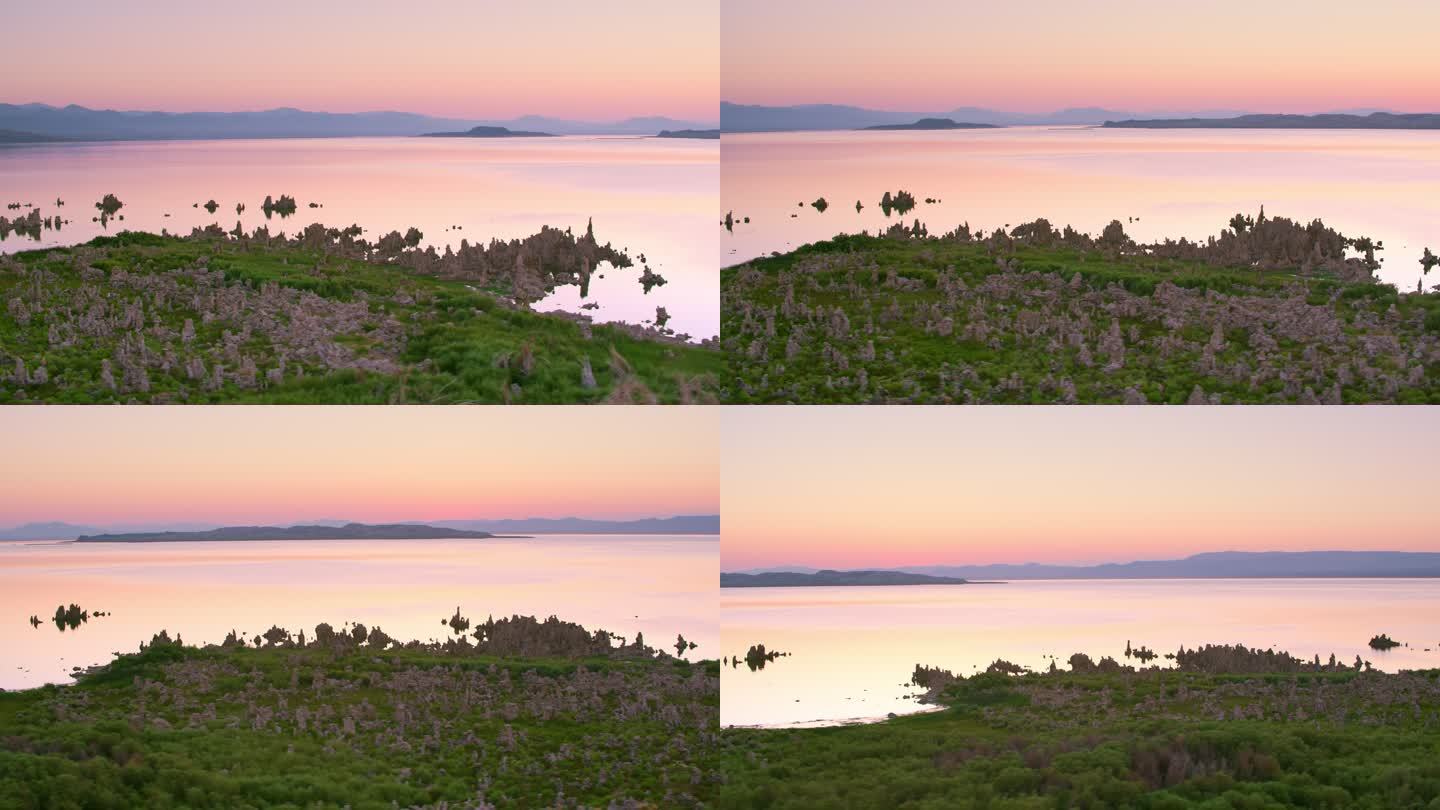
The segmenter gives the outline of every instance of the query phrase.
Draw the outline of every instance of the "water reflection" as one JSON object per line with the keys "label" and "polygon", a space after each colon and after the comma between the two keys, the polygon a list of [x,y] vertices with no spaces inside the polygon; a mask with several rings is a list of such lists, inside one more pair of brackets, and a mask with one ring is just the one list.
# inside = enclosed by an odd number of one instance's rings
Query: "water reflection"
{"label": "water reflection", "polygon": [[[479,626],[489,617],[551,615],[636,639],[641,633],[653,647],[682,635],[697,645],[689,658],[718,658],[718,610],[715,597],[718,542],[714,537],[549,535],[530,540],[289,541],[122,544],[0,542],[0,617],[0,646],[11,665],[0,670],[0,688],[11,689],[67,680],[73,665],[104,664],[116,650],[132,651],[162,629],[193,644],[220,643],[231,633],[249,640],[274,626],[312,629],[321,623],[381,625],[396,638],[423,640],[451,638],[453,629],[436,619],[458,604]],[[20,620],[35,613],[37,605],[71,603],[102,606],[105,620],[82,622],[81,632],[45,632]]]}
{"label": "water reflection", "polygon": [[[0,202],[20,206],[6,211],[14,232],[0,235],[0,253],[73,244],[122,229],[182,233],[214,224],[229,232],[238,223],[247,233],[268,222],[293,234],[314,222],[341,229],[356,223],[372,241],[391,231],[415,227],[438,252],[488,240],[524,238],[547,226],[581,231],[589,220],[603,237],[633,255],[644,253],[647,265],[669,283],[646,294],[630,272],[597,275],[584,301],[575,287],[559,288],[536,309],[578,311],[588,301],[596,321],[653,322],[657,306],[665,307],[672,329],[702,338],[718,334],[718,275],[716,268],[715,200],[720,186],[717,143],[677,139],[566,136],[518,141],[494,139],[381,138],[47,144],[0,148]],[[58,198],[84,207],[112,193],[125,205],[110,217],[64,216],[68,209],[42,202]],[[19,215],[24,215],[23,233],[12,226]]]}
{"label": "water reflection", "polygon": [[[998,660],[1040,671],[1057,662],[1063,668],[1076,652],[1136,666],[1173,665],[1163,653],[1215,644],[1235,644],[1287,652],[1302,659],[1352,661],[1358,657],[1385,671],[1440,667],[1440,580],[1295,580],[1245,580],[1016,581],[989,587],[918,586],[721,589],[722,649],[744,649],[762,639],[768,648],[794,653],[782,665],[751,669],[722,667],[722,722],[728,725],[823,724],[923,710],[910,679],[917,665],[938,667],[966,676],[984,671]],[[1382,632],[1409,645],[1381,651],[1370,647],[1369,640]]]}
{"label": "water reflection", "polygon": [[[1217,234],[1236,212],[1255,212],[1263,204],[1268,214],[1308,221],[1318,217],[1350,237],[1366,236],[1386,244],[1379,278],[1406,291],[1416,288],[1424,248],[1440,244],[1440,133],[1417,131],[1128,131],[1070,127],[1018,127],[946,132],[825,132],[724,135],[721,211],[731,215],[731,231],[721,230],[721,265],[732,265],[774,251],[784,251],[843,232],[880,231],[894,223],[877,201],[901,188],[922,200],[906,219],[918,218],[936,234],[966,223],[986,231],[1043,218],[1096,235],[1114,218],[1126,223],[1126,232],[1140,243],[1185,238],[1202,241]],[[824,212],[796,202],[819,196],[832,202]]]}

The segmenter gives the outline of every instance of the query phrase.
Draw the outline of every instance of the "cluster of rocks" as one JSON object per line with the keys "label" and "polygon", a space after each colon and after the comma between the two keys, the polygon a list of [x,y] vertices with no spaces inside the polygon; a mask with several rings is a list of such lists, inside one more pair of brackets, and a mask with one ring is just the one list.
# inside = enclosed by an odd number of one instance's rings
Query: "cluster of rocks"
{"label": "cluster of rocks", "polygon": [[[893,193],[886,191],[879,202],[879,206],[887,217],[893,213],[903,216],[916,207],[916,199],[913,194],[903,189]],[[857,201],[857,212],[862,209],[861,203]]]}
{"label": "cluster of rocks", "polygon": [[769,650],[768,650],[763,643],[751,645],[744,656],[728,656],[722,659],[722,663],[735,668],[743,661],[751,672],[764,669],[766,665],[774,662],[777,658],[791,655],[791,653],[773,650]]}
{"label": "cluster of rocks", "polygon": [[[1065,670],[1010,679],[1005,687],[1029,699],[1006,707],[981,709],[987,720],[1000,727],[1017,726],[1055,730],[1091,727],[1111,722],[1148,719],[1181,721],[1195,719],[1351,723],[1375,726],[1419,724],[1425,728],[1440,730],[1440,682],[1423,672],[1386,673],[1348,667],[1342,663],[1320,664],[1292,659],[1293,669],[1248,668],[1259,659],[1247,659],[1240,669],[1143,668],[1138,670],[1104,659],[1108,663],[1074,671],[1115,676],[1101,688],[1076,682]],[[917,677],[924,676],[921,686],[929,690],[923,700],[945,703],[944,689],[966,680],[944,671],[917,667]],[[1338,673],[1335,677],[1303,677],[1300,673]],[[1196,673],[1231,676],[1206,680]],[[1297,677],[1265,677],[1293,673]]]}
{"label": "cluster of rocks", "polygon": [[[67,606],[61,605],[57,607],[53,616],[53,621],[57,628],[63,631],[67,629],[74,630],[90,618],[91,614],[74,602]],[[32,615],[32,626],[38,625],[38,619]],[[94,615],[104,615],[98,612]]]}
{"label": "cluster of rocks", "polygon": [[[248,233],[238,226],[228,233],[216,225],[196,229],[182,240],[199,246],[202,255],[182,267],[160,267],[147,259],[144,247],[83,246],[52,252],[36,263],[0,255],[0,314],[17,325],[16,338],[0,349],[0,383],[14,385],[19,399],[44,386],[85,390],[94,398],[135,399],[154,391],[166,401],[188,401],[230,387],[257,392],[309,374],[351,370],[391,375],[412,367],[400,359],[409,335],[437,317],[435,294],[407,277],[411,274],[464,280],[474,288],[513,296],[494,299],[499,306],[526,308],[561,283],[587,284],[599,261],[630,262],[624,254],[597,243],[591,229],[582,238],[551,227],[525,239],[473,247],[463,242],[459,251],[419,250],[422,233],[413,228],[368,243],[359,228],[331,229],[315,224],[292,237],[273,235],[264,226]],[[306,273],[320,280],[337,274],[343,287],[346,262],[379,263],[400,268],[393,293],[373,294],[362,285],[333,296],[319,280],[311,291],[301,284],[257,283],[229,277],[217,257],[277,251],[287,265],[292,259],[314,264]],[[691,338],[667,327],[668,313],[658,306],[654,326],[615,324],[614,328],[644,340],[685,345]],[[713,381],[696,378],[684,385],[695,401],[714,400]],[[576,320],[584,337],[589,337],[590,317],[560,312],[555,317]],[[647,268],[642,280],[648,287],[665,282]],[[49,359],[59,357],[63,372],[51,368]]]}
{"label": "cluster of rocks", "polygon": [[[491,617],[474,625],[474,631],[466,635],[472,624],[458,609],[451,619],[442,621],[455,635],[443,641],[399,641],[377,627],[368,627],[359,623],[347,623],[337,628],[327,623],[319,624],[308,639],[303,630],[294,633],[277,625],[254,637],[232,630],[219,647],[252,647],[298,649],[312,648],[343,652],[363,649],[377,651],[397,649],[443,655],[479,655],[528,658],[584,658],[635,659],[669,658],[669,654],[646,645],[642,633],[637,633],[633,643],[623,636],[604,630],[591,631],[576,623],[561,620],[553,615],[542,620],[532,616]],[[150,646],[183,643],[179,638],[171,639],[163,629],[147,644],[141,643],[142,652]],[[696,647],[680,635],[675,645],[678,656]]]}
{"label": "cluster of rocks", "polygon": [[41,239],[43,231],[52,230],[59,231],[69,222],[57,214],[43,217],[39,208],[32,208],[27,214],[11,219],[0,215],[0,240],[7,238],[13,233],[21,237],[27,237],[37,241]]}
{"label": "cluster of rocks", "polygon": [[[5,311],[22,330],[34,320],[45,325],[43,343],[37,346],[7,345],[12,371],[0,378],[20,389],[49,385],[91,388],[121,396],[147,394],[156,375],[179,381],[180,400],[189,398],[185,391],[215,391],[227,385],[255,391],[310,372],[355,369],[385,373],[397,372],[406,329],[383,305],[359,290],[349,302],[270,282],[255,286],[232,282],[203,256],[191,265],[162,272],[95,268],[107,258],[106,248],[78,247],[65,254],[53,253],[47,263],[64,262],[64,272],[0,260],[0,275],[16,276]],[[46,357],[73,351],[103,354],[91,379],[76,379],[48,372]],[[82,366],[72,366],[69,375],[82,374]],[[29,348],[30,365],[19,351]],[[366,351],[357,351],[355,338],[359,338]]]}
{"label": "cluster of rocks", "polygon": [[[727,273],[722,300],[723,344],[735,374],[722,398],[746,402],[1146,402],[1152,397],[1198,404],[1238,401],[1314,403],[1423,400],[1437,392],[1433,367],[1440,362],[1440,332],[1427,322],[1425,308],[1396,306],[1403,296],[1372,283],[1374,244],[1345,237],[1317,222],[1306,226],[1263,215],[1202,245],[1184,242],[1137,246],[1116,221],[1098,237],[1053,228],[1043,219],[983,237],[964,227],[936,239],[924,235],[922,226],[893,225],[888,236],[913,242],[915,266],[880,265],[868,250],[808,252],[774,269],[749,264]],[[1020,247],[1065,247],[1102,260],[1100,269],[1131,268],[1148,276],[1135,292],[1099,272],[1094,281]],[[1254,284],[1194,285],[1168,272],[1172,259],[1255,271]],[[1372,250],[1371,258],[1345,258],[1358,244]],[[1333,279],[1325,287],[1311,284],[1305,274]]]}

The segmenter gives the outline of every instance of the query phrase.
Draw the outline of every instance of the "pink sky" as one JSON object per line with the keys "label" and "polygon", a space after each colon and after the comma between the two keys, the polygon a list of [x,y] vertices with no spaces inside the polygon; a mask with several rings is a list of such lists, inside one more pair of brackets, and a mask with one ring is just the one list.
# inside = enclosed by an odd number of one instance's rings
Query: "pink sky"
{"label": "pink sky", "polygon": [[1007,562],[1085,563],[1173,558],[1214,550],[1440,550],[1440,500],[1434,497],[1433,459],[1440,456],[1440,436],[1429,408],[1364,408],[1053,408],[1034,406],[1015,408],[726,408],[722,428],[723,570],[792,564],[845,568]]}
{"label": "pink sky", "polygon": [[216,3],[187,0],[58,0],[46,3],[7,3],[0,52],[0,75],[5,76],[0,102],[179,111],[247,110],[287,106],[334,112],[397,110],[471,118],[506,118],[530,113],[602,121],[649,114],[714,121],[718,113],[719,0],[628,0],[603,4],[584,0],[535,0],[509,3],[442,0],[401,4],[379,0],[323,0]]}
{"label": "pink sky", "polygon": [[4,464],[0,464],[0,526],[53,519],[75,523],[174,521],[257,523],[326,518],[366,521],[573,516],[614,519],[718,512],[718,413],[713,409],[653,408],[481,407],[200,407],[7,409],[4,415]]}
{"label": "pink sky", "polygon": [[924,113],[971,105],[1032,113],[1082,105],[1134,111],[1233,109],[1257,112],[1312,112],[1359,107],[1382,107],[1405,111],[1440,112],[1434,37],[1440,26],[1440,5],[1430,0],[1375,0],[1359,5],[1341,0],[1214,0],[1204,3],[1155,2],[1151,0],[1029,0],[1019,3],[963,3],[921,0],[891,7],[858,0],[726,0],[722,24],[722,99],[749,104],[839,103]]}

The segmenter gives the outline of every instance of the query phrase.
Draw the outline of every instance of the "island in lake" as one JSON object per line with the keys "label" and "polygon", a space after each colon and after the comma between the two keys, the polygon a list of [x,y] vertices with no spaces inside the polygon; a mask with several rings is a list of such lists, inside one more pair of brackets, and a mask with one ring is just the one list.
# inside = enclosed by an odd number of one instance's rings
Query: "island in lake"
{"label": "island in lake", "polygon": [[684,139],[720,139],[720,129],[714,129],[698,130],[696,129],[684,129],[680,130],[662,130],[655,136],[661,138]]}
{"label": "island in lake", "polygon": [[69,140],[62,137],[4,128],[0,128],[0,144],[59,142]]}
{"label": "island in lake", "polygon": [[721,588],[762,587],[849,586],[951,585],[973,584],[966,579],[891,571],[873,570],[841,571],[827,569],[809,573],[787,572],[772,572],[752,574],[736,573],[721,573]]}
{"label": "island in lake", "polygon": [[322,525],[226,527],[207,531],[183,532],[152,532],[86,535],[79,536],[75,542],[102,542],[135,543],[217,541],[294,540],[408,539],[482,539],[498,537],[488,532],[451,529],[418,524],[370,524],[350,523],[339,527]]}
{"label": "island in lake", "polygon": [[1200,118],[1106,121],[1103,126],[1107,128],[1194,129],[1440,129],[1440,114],[1401,114],[1376,112],[1369,115],[1339,114],[1298,115],[1282,114],[1255,114],[1226,118]]}
{"label": "island in lake", "polygon": [[512,130],[502,126],[476,126],[466,131],[425,133],[419,137],[485,138],[534,137],[555,137],[552,133],[516,130]]}
{"label": "island in lake", "polygon": [[862,130],[869,131],[908,131],[974,129],[989,129],[1000,128],[995,125],[974,123],[958,122],[949,118],[922,118],[912,123],[874,125],[863,127]]}

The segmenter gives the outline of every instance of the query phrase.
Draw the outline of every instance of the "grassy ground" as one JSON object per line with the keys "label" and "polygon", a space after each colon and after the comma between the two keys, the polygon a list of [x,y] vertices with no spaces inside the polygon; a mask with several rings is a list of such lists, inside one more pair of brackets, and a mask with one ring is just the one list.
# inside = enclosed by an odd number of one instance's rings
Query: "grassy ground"
{"label": "grassy ground", "polygon": [[1201,261],[1108,255],[1101,251],[1007,241],[1002,245],[958,239],[843,236],[722,271],[722,343],[729,364],[721,399],[729,403],[966,403],[1113,403],[1440,402],[1440,294],[1399,294],[1392,286],[1280,270],[1225,267]]}
{"label": "grassy ground", "polygon": [[[188,402],[193,403],[557,403],[713,401],[722,359],[716,352],[690,344],[646,339],[620,327],[594,326],[589,332],[572,320],[511,307],[494,294],[386,264],[323,255],[300,247],[128,234],[73,248],[20,253],[0,268],[0,403]],[[587,359],[596,382],[588,388],[581,376]]]}
{"label": "grassy ground", "polygon": [[718,666],[715,661],[518,659],[478,655],[452,656],[429,650],[328,650],[314,648],[192,648],[157,644],[73,685],[0,694],[0,808],[361,807],[697,807],[712,797],[720,778],[710,765],[718,713]]}
{"label": "grassy ground", "polygon": [[1170,672],[1112,674],[978,675],[950,687],[941,699],[947,709],[866,726],[794,730],[727,729],[723,734],[726,783],[717,805],[729,808],[986,808],[990,810],[1057,808],[1440,808],[1440,670],[1397,676],[1375,672],[1220,675]]}

